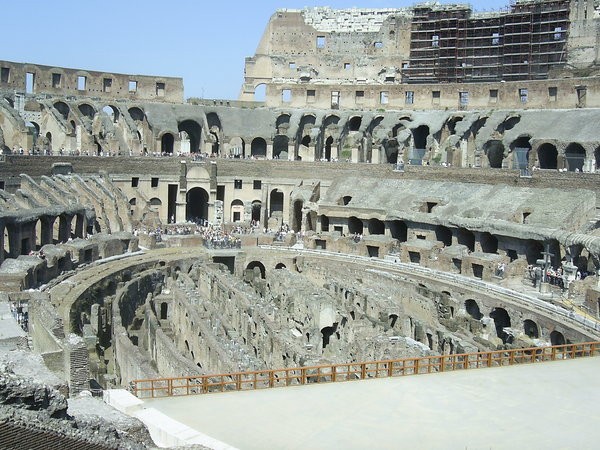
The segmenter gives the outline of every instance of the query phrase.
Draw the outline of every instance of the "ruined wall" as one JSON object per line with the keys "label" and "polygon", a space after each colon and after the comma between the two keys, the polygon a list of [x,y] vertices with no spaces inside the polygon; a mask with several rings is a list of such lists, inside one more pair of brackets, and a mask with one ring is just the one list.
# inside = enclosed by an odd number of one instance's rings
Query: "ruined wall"
{"label": "ruined wall", "polygon": [[84,96],[108,99],[122,99],[179,103],[183,103],[183,80],[179,78],[155,76],[129,75],[41,65],[6,61],[0,61],[0,68],[2,75],[0,82],[0,90],[6,90],[12,92],[38,94],[46,94],[64,96]]}

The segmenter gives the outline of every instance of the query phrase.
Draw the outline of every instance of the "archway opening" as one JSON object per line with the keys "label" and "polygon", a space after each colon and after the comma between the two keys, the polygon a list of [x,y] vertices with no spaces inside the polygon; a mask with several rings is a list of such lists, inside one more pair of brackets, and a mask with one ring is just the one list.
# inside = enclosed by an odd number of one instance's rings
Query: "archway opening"
{"label": "archway opening", "polygon": [[90,119],[94,119],[93,118],[96,113],[96,111],[91,105],[84,103],[80,105],[79,104],[78,108],[81,114],[86,117]]}
{"label": "archway opening", "polygon": [[178,124],[178,131],[181,132],[185,131],[188,135],[190,142],[190,153],[197,153],[200,151],[201,133],[202,129],[199,123],[193,120],[184,120]]}
{"label": "archway opening", "polygon": [[390,223],[390,230],[391,236],[401,242],[407,242],[407,226],[405,222],[401,220],[395,220]]}
{"label": "archway opening", "polygon": [[475,320],[479,320],[483,318],[483,314],[480,311],[479,305],[478,305],[476,301],[472,299],[469,299],[465,301],[465,309],[468,314]]}
{"label": "archway opening", "polygon": [[284,193],[278,189],[273,189],[270,194],[270,215],[272,216],[276,213],[283,214],[284,198]]}
{"label": "archway opening", "polygon": [[142,109],[138,107],[132,107],[128,109],[129,116],[130,114],[131,119],[137,122],[143,122],[145,115]]}
{"label": "archway opening", "polygon": [[276,135],[273,140],[273,159],[282,159],[287,160],[288,158],[289,139],[288,136],[282,135]]}
{"label": "archway opening", "polygon": [[380,220],[376,218],[373,218],[368,221],[368,230],[370,235],[381,235],[385,234],[385,224]]}
{"label": "archway opening", "polygon": [[328,137],[325,143],[324,153],[324,157],[327,161],[331,161],[332,151],[332,145],[334,141],[332,136]]}
{"label": "archway opening", "polygon": [[510,317],[507,311],[503,308],[494,308],[490,314],[490,318],[494,320],[497,336],[501,339],[504,344],[511,343],[513,337],[504,330],[506,328],[510,328],[511,324]]}
{"label": "archway opening", "polygon": [[264,102],[266,99],[266,84],[262,83],[256,86],[254,90],[254,101],[260,102]]}
{"label": "archway opening", "polygon": [[302,215],[303,201],[299,200],[295,200],[293,209],[294,213],[293,218],[292,228],[294,232],[298,232],[301,230],[302,226]]}
{"label": "archway opening", "polygon": [[362,118],[359,116],[355,116],[350,119],[348,124],[349,130],[350,131],[359,131],[362,122]]}
{"label": "archway opening", "polygon": [[252,202],[252,214],[251,218],[253,222],[259,223],[260,221],[261,213],[262,203],[260,200],[256,200]]}
{"label": "archway opening", "polygon": [[480,241],[483,252],[488,253],[497,253],[498,249],[498,241],[497,237],[493,235],[488,232],[481,233]]}
{"label": "archway opening", "polygon": [[337,327],[337,323],[335,323],[331,326],[325,327],[321,329],[323,348],[324,349],[329,345],[331,337],[336,331]]}
{"label": "archway opening", "polygon": [[484,149],[487,155],[490,167],[493,168],[502,168],[502,164],[504,157],[504,146],[501,141],[492,141],[488,142]]}
{"label": "archway opening", "polygon": [[549,143],[546,143],[541,145],[538,149],[538,155],[539,167],[542,169],[557,169],[558,152],[555,146]]}
{"label": "archway opening", "polygon": [[526,241],[526,247],[525,249],[526,253],[526,257],[528,264],[535,265],[537,260],[542,258],[542,253],[544,250],[543,243],[531,239]]}
{"label": "archway opening", "polygon": [[164,154],[171,154],[173,153],[174,143],[174,136],[170,133],[166,133],[162,136],[161,141],[161,153]]}
{"label": "archway opening", "polygon": [[265,158],[267,153],[267,145],[266,140],[260,137],[257,137],[252,141],[251,146],[251,153],[252,157],[259,158]]}
{"label": "archway opening", "polygon": [[286,269],[286,265],[283,263],[278,263],[275,267],[276,270]]}
{"label": "archway opening", "polygon": [[111,105],[108,105],[102,108],[102,112],[106,114],[110,119],[113,123],[114,123],[118,122],[119,118],[119,110],[115,107]]}
{"label": "archway opening", "polygon": [[465,245],[472,253],[475,249],[475,238],[474,233],[467,229],[463,228],[459,228],[457,232],[457,242],[462,245]]}
{"label": "archway opening", "polygon": [[54,107],[60,114],[64,120],[67,120],[70,110],[69,106],[65,103],[61,101],[54,103]]}
{"label": "archway opening", "polygon": [[362,234],[363,232],[363,224],[362,220],[354,216],[348,218],[348,230],[350,234]]}
{"label": "archway opening", "polygon": [[426,149],[427,145],[427,139],[429,135],[430,131],[429,132],[429,127],[425,125],[422,125],[412,130],[414,141],[414,149]]}
{"label": "archway opening", "polygon": [[264,265],[259,261],[252,261],[247,265],[246,270],[249,270],[255,272],[259,272],[260,274],[260,278],[265,279],[266,277],[266,270]]}
{"label": "archway opening", "polygon": [[564,336],[561,332],[555,330],[551,332],[550,337],[551,345],[562,345],[566,344],[566,340]]}
{"label": "archway opening", "polygon": [[568,171],[583,171],[585,161],[586,153],[585,149],[578,143],[571,143],[565,150],[565,155],[567,166]]}
{"label": "archway opening", "polygon": [[239,137],[235,137],[230,140],[229,145],[229,156],[238,159],[245,159],[245,141]]}
{"label": "archway opening", "polygon": [[528,319],[526,320],[525,320],[523,325],[524,329],[524,334],[528,336],[528,337],[532,339],[536,339],[539,338],[539,329],[537,325],[534,321]]}
{"label": "archway opening", "polygon": [[239,222],[243,220],[244,214],[244,202],[238,199],[234,199],[236,200],[233,200],[230,206],[231,206],[231,216],[230,218],[231,222]]}
{"label": "archway opening", "polygon": [[200,187],[196,187],[189,190],[186,195],[186,220],[195,222],[197,223],[202,220],[208,220],[208,211],[209,195],[207,191]]}
{"label": "archway opening", "polygon": [[452,232],[448,227],[441,225],[437,225],[435,229],[436,240],[442,242],[446,246],[451,246],[452,244]]}

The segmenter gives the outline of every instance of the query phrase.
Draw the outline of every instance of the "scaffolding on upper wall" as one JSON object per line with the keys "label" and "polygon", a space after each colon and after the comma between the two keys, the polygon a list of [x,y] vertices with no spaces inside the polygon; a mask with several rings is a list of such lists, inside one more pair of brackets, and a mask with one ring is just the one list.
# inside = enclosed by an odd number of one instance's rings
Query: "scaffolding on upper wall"
{"label": "scaffolding on upper wall", "polygon": [[414,9],[411,30],[410,60],[408,64],[404,64],[402,73],[404,83],[509,81],[537,79],[546,79],[551,69],[566,64],[566,47],[569,28],[569,0],[538,1],[511,3],[510,11],[474,15],[468,5],[434,6],[425,5]]}

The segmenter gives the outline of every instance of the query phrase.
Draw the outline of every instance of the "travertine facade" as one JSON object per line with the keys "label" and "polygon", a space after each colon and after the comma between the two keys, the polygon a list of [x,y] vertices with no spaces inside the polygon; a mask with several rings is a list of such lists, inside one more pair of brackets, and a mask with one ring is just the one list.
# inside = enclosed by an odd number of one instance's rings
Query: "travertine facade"
{"label": "travertine facade", "polygon": [[[125,384],[137,378],[174,376],[463,352],[600,339],[600,221],[598,196],[600,153],[598,78],[594,74],[597,23],[592,2],[518,1],[509,14],[473,15],[463,6],[428,5],[400,10],[283,10],[273,16],[255,58],[247,61],[245,91],[250,94],[258,83],[268,83],[266,103],[209,101],[182,103],[182,80],[89,73],[89,92],[76,88],[79,71],[1,62],[0,143],[0,275],[4,295],[30,297],[33,345],[76,392],[88,373],[104,387]],[[428,27],[458,18],[477,31],[503,23],[499,43],[483,47],[508,49],[506,28],[526,11],[552,18],[551,45],[568,49],[569,59],[547,67],[539,63],[524,75],[501,81],[507,75],[490,72],[487,84],[465,79],[420,78],[428,67],[416,64],[415,22],[418,12]],[[440,32],[436,50],[453,39],[465,49],[475,45]],[[280,102],[281,89],[291,89],[291,101]],[[26,72],[37,75],[29,93]],[[136,93],[123,86],[138,80]],[[339,93],[334,104],[330,90],[334,84]],[[154,88],[165,81],[164,97]],[[26,293],[29,288],[43,290],[43,295]]]}

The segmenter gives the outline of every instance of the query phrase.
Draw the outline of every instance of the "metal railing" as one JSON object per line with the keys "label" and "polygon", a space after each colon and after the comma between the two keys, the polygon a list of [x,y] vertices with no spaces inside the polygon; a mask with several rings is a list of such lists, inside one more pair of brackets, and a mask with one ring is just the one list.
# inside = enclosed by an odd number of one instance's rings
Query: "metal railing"
{"label": "metal railing", "polygon": [[442,355],[358,363],[346,363],[316,366],[264,370],[223,374],[140,380],[131,381],[130,391],[139,398],[152,398],[262,389],[278,387],[370,379],[445,372],[491,367],[498,367],[519,364],[570,359],[600,355],[600,342],[589,342],[584,343],[460,354]]}

